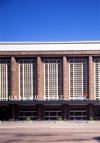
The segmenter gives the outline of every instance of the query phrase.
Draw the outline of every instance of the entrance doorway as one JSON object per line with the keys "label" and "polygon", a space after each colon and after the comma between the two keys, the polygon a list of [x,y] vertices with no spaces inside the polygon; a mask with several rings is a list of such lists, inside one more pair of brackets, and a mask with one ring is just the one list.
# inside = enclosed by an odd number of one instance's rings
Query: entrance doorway
{"label": "entrance doorway", "polygon": [[11,109],[9,108],[0,108],[0,120],[4,121],[5,120],[10,120],[11,118]]}
{"label": "entrance doorway", "polygon": [[100,120],[100,108],[95,108],[95,120]]}

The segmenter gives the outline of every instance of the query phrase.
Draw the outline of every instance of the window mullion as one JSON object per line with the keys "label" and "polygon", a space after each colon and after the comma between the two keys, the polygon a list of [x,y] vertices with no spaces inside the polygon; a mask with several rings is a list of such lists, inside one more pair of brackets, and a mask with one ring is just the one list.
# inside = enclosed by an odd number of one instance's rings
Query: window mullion
{"label": "window mullion", "polygon": [[99,101],[100,99],[100,60],[98,60],[98,81],[99,93]]}
{"label": "window mullion", "polygon": [[2,77],[1,75],[2,84],[1,82],[2,86],[2,100],[3,98],[3,64],[2,67],[2,71],[1,69]]}
{"label": "window mullion", "polygon": [[57,92],[56,90],[57,96],[57,101],[58,99],[58,64],[56,62],[56,79],[57,85],[56,83],[56,88]]}
{"label": "window mullion", "polygon": [[[26,84],[24,83],[24,66],[25,66],[23,62],[23,99],[24,99],[24,84]],[[24,62],[24,61],[23,61]]]}
{"label": "window mullion", "polygon": [[74,69],[75,71],[74,66],[74,59],[73,61],[73,99],[75,99],[74,96],[75,96],[74,89]]}
{"label": "window mullion", "polygon": [[48,100],[49,98],[49,62],[48,64]]}
{"label": "window mullion", "polygon": [[7,66],[7,60],[6,62],[6,100],[8,100],[8,72],[7,68],[8,64]]}
{"label": "window mullion", "polygon": [[[1,71],[0,74],[0,100],[2,100],[1,97]],[[1,63],[0,65],[0,72],[1,70]]]}
{"label": "window mullion", "polygon": [[83,59],[81,65],[82,69],[81,67],[82,73],[82,101],[83,99]]}
{"label": "window mullion", "polygon": [[32,59],[31,61],[31,94],[33,97],[33,91],[34,93],[33,88],[33,68]]}

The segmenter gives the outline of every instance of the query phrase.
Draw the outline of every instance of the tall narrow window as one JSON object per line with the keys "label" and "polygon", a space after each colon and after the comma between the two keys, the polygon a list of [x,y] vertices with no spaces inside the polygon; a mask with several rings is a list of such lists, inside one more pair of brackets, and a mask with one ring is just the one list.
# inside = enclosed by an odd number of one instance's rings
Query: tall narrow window
{"label": "tall narrow window", "polygon": [[95,98],[96,100],[100,100],[100,59],[97,59],[93,62],[95,62]]}
{"label": "tall narrow window", "polygon": [[59,100],[57,99],[61,98],[61,60],[45,60],[45,78],[44,82],[45,80],[44,86],[45,84],[45,99],[48,100]]}
{"label": "tall narrow window", "polygon": [[7,101],[8,100],[8,96],[10,96],[10,60],[0,60],[0,100],[3,101]]}
{"label": "tall narrow window", "polygon": [[20,84],[19,88],[19,92],[20,98],[21,99],[27,100],[34,99],[34,97],[36,94],[36,64],[35,60],[20,60],[19,63],[19,68],[20,66],[19,70],[20,74],[19,72],[20,77],[19,80],[20,78],[19,82],[20,80],[19,84]]}
{"label": "tall narrow window", "polygon": [[74,100],[78,100],[78,99],[80,100],[87,99],[87,95],[86,97],[87,91],[87,71],[86,64],[86,60],[70,60],[70,99]]}

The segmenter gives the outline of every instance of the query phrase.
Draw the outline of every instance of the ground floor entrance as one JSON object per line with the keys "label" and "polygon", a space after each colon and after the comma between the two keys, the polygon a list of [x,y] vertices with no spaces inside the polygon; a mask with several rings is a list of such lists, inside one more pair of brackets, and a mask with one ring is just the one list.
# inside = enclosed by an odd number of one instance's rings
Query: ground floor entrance
{"label": "ground floor entrance", "polygon": [[11,108],[7,107],[9,108],[5,107],[1,107],[3,108],[0,108],[0,120],[5,121],[6,121],[11,119]]}
{"label": "ground floor entrance", "polygon": [[44,104],[31,105],[27,104],[29,105],[17,105],[1,106],[0,109],[0,120],[22,120],[20,121],[26,120],[27,116],[28,117],[32,120],[58,120],[58,118],[62,118],[62,120],[87,120],[91,117],[93,117],[95,121],[96,120],[100,120],[100,106],[96,106],[92,104],[82,105],[76,105],[60,104],[58,105],[54,104],[42,105]]}
{"label": "ground floor entrance", "polygon": [[95,120],[100,120],[100,108],[95,108]]}

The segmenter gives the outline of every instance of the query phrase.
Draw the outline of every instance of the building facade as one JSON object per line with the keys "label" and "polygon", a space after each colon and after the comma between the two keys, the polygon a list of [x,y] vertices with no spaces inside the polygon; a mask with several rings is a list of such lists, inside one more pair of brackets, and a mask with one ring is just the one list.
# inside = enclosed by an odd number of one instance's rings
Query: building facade
{"label": "building facade", "polygon": [[64,120],[86,120],[92,117],[96,120],[100,120],[100,41],[90,41],[92,42],[86,41],[88,42],[0,42],[0,120],[24,120],[29,117],[33,120],[57,120],[60,116]]}

